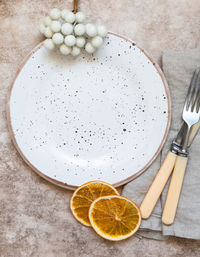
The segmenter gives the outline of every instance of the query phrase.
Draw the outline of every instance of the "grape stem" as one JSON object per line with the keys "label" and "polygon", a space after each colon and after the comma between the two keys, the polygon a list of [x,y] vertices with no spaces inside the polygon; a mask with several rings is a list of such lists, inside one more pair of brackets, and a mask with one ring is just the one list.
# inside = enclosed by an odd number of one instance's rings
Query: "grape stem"
{"label": "grape stem", "polygon": [[78,0],[73,0],[73,12],[76,13],[77,13],[78,7]]}

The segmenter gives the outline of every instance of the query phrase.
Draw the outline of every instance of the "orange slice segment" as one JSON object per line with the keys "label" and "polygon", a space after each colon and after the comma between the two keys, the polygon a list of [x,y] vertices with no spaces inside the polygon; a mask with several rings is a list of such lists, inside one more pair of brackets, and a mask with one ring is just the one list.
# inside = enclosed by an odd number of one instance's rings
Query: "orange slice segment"
{"label": "orange slice segment", "polygon": [[142,219],[139,207],[132,201],[122,196],[117,195],[113,196],[109,196],[101,197],[95,200],[91,205],[89,211],[89,219],[91,224],[93,228],[99,235],[108,240],[117,241],[125,239],[133,235],[139,228],[141,224]]}
{"label": "orange slice segment", "polygon": [[77,188],[73,194],[70,203],[70,207],[73,214],[76,219],[84,225],[89,226],[91,226],[88,215],[90,206],[94,200],[95,200],[100,197],[104,196],[113,195],[119,195],[119,192],[111,185],[105,182],[99,181],[91,181]]}

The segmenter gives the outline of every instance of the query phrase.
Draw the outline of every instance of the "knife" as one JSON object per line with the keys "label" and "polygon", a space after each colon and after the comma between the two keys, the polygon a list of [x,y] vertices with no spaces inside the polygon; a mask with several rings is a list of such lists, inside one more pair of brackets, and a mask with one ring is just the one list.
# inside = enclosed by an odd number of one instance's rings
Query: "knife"
{"label": "knife", "polygon": [[[184,138],[185,132],[187,128],[185,123],[183,121],[183,123],[176,137],[173,141],[171,145],[171,149],[168,153],[163,163],[162,164],[160,169],[156,175],[153,182],[150,187],[140,207],[141,212],[144,219],[147,219],[151,214],[164,188],[173,170],[176,160],[178,152],[179,153],[181,153],[182,145]],[[200,122],[199,122],[194,125],[193,126],[189,137],[188,144],[188,148],[189,148],[193,141],[200,127]]]}

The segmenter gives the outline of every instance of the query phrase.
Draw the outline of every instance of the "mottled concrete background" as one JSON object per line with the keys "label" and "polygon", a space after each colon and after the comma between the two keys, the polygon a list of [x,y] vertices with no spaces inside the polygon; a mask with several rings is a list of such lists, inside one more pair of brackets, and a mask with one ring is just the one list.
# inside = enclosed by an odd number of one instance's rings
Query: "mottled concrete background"
{"label": "mottled concrete background", "polygon": [[[125,241],[115,243],[106,241],[98,237],[92,230],[81,225],[74,220],[69,209],[69,200],[71,192],[57,187],[45,181],[33,172],[22,160],[13,146],[7,129],[5,108],[7,92],[10,84],[15,74],[19,64],[29,51],[42,39],[37,30],[39,24],[48,10],[53,7],[66,7],[71,8],[71,1],[40,0],[0,0],[0,79],[0,183],[0,257],[7,257],[39,256],[50,257],[58,256],[60,257],[85,256],[104,257],[110,256],[117,257],[128,256],[132,257],[163,256],[173,256],[193,257],[200,256],[200,245],[199,241],[172,238],[161,242],[133,237]],[[81,0],[80,9],[88,14],[88,20],[94,22],[101,22],[107,25],[110,30],[120,33],[131,38],[148,51],[159,63],[162,52],[167,49],[176,49],[193,48],[200,40],[200,0],[194,0],[85,0]]]}

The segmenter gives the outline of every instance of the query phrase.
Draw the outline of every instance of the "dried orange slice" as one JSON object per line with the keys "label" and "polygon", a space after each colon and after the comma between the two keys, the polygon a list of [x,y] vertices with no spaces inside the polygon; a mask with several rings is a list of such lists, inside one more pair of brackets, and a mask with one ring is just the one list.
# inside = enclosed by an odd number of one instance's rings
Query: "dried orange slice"
{"label": "dried orange slice", "polygon": [[132,201],[122,196],[116,196],[109,196],[101,197],[95,200],[91,205],[89,211],[89,219],[91,224],[93,228],[99,235],[108,240],[117,241],[125,239],[133,235],[139,228],[141,224],[142,219],[139,207]]}
{"label": "dried orange slice", "polygon": [[84,225],[89,226],[91,226],[88,215],[90,206],[94,200],[96,200],[98,197],[112,195],[119,195],[119,192],[111,185],[105,182],[99,181],[93,181],[86,183],[76,189],[72,196],[70,203],[70,207],[73,214],[76,219]]}

